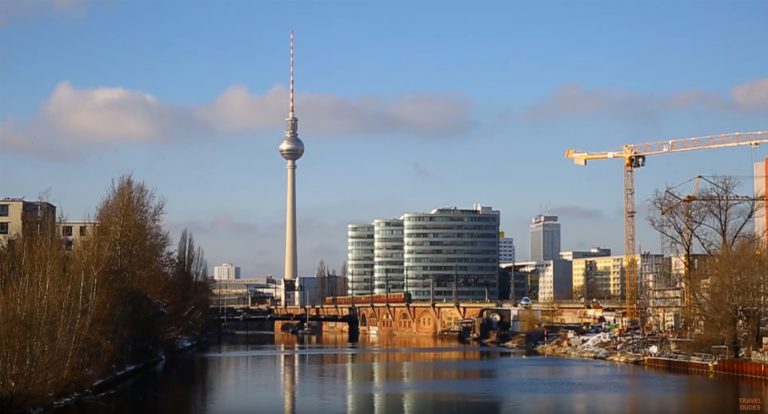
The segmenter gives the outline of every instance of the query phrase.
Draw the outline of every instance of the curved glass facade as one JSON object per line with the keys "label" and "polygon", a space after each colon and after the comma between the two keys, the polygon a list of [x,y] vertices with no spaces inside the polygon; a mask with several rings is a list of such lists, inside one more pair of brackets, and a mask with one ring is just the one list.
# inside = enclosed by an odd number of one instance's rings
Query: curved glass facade
{"label": "curved glass facade", "polygon": [[411,293],[413,300],[454,300],[476,300],[493,299],[497,298],[499,251],[499,213],[486,207],[479,207],[472,210],[448,209],[440,209],[427,213],[404,214],[404,264],[406,275],[406,289]]}
{"label": "curved glass facade", "polygon": [[350,224],[348,227],[348,256],[347,260],[348,294],[357,296],[372,293],[373,289],[374,255],[374,226],[370,224]]}
{"label": "curved glass facade", "polygon": [[376,219],[374,223],[374,289],[375,293],[383,293],[402,292],[404,287],[403,247],[404,243],[403,236],[403,221],[398,219]]}

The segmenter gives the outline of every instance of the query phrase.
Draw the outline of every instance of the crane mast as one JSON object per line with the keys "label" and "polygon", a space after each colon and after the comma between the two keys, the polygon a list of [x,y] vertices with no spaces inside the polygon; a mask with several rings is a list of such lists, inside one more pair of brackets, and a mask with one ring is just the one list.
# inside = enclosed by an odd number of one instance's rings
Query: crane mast
{"label": "crane mast", "polygon": [[743,133],[734,133],[658,141],[639,144],[628,144],[617,150],[597,152],[587,152],[571,149],[566,152],[566,158],[572,159],[577,165],[586,166],[588,161],[608,159],[622,159],[624,176],[624,246],[626,315],[628,320],[637,320],[638,316],[638,272],[636,246],[636,213],[635,190],[635,169],[645,166],[646,156],[701,150],[745,146],[756,147],[764,143],[768,143],[768,131],[758,131]]}

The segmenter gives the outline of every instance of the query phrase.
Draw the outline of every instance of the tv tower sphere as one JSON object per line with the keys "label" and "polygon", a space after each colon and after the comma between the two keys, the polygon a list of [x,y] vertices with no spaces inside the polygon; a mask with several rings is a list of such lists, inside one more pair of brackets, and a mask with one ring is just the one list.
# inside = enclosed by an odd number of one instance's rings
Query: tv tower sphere
{"label": "tv tower sphere", "polygon": [[284,159],[291,161],[296,161],[304,154],[304,144],[298,136],[297,133],[297,124],[298,119],[291,114],[287,120],[286,118],[286,129],[285,136],[279,147],[279,152]]}

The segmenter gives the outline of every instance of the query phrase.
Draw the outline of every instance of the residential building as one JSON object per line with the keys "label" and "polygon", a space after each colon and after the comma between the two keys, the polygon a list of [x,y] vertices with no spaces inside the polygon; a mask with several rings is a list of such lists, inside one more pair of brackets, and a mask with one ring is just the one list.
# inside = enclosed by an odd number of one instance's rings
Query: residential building
{"label": "residential building", "polygon": [[59,221],[56,226],[57,234],[63,239],[66,250],[71,250],[85,239],[93,236],[93,235],[96,230],[97,222],[93,221]]}
{"label": "residential building", "polygon": [[373,293],[374,264],[374,226],[371,224],[349,224],[347,229],[348,243],[347,275],[348,279],[348,294],[356,296]]}
{"label": "residential building", "polygon": [[560,250],[560,224],[557,223],[558,217],[550,215],[538,215],[532,219],[530,227],[530,261],[538,262],[558,259]]}
{"label": "residential building", "polygon": [[373,224],[374,230],[374,293],[381,293],[402,292],[404,288],[404,277],[403,220],[397,219],[376,219]]}
{"label": "residential building", "polygon": [[[526,283],[517,282],[531,290],[531,277],[535,277],[537,284],[538,298],[539,302],[551,302],[571,299],[573,290],[572,283],[572,262],[561,259],[554,259],[556,260],[520,262],[514,264],[515,274],[519,273]],[[517,292],[516,295],[523,293]]]}
{"label": "residential building", "polygon": [[[572,277],[573,295],[575,299],[621,300],[625,298],[626,284],[625,275],[626,265],[624,256],[604,256],[600,257],[589,257],[572,260]],[[659,273],[663,263],[663,255],[644,253],[638,259],[638,289]]]}
{"label": "residential building", "polygon": [[515,250],[514,239],[505,237],[505,233],[501,232],[499,236],[499,263],[515,263]]}
{"label": "residential building", "polygon": [[587,251],[563,251],[559,253],[559,257],[562,259],[571,261],[575,259],[595,257],[600,257],[611,256],[611,249],[607,248],[594,247]]}
{"label": "residential building", "polygon": [[56,207],[48,202],[40,201],[28,201],[18,198],[5,198],[0,201],[0,243],[7,243],[7,241],[15,237],[22,237],[37,233],[45,232],[49,234],[53,235],[55,230],[56,212]]}
{"label": "residential building", "polygon": [[408,213],[403,216],[404,226],[404,257],[406,290],[410,292],[413,300],[476,300],[496,298],[498,294],[499,232],[500,213],[490,207],[475,205],[473,209],[444,208],[433,210],[428,213]]}
{"label": "residential building", "polygon": [[214,266],[214,273],[213,278],[216,280],[231,280],[240,279],[240,267],[234,265],[229,263],[224,263],[218,266]]}

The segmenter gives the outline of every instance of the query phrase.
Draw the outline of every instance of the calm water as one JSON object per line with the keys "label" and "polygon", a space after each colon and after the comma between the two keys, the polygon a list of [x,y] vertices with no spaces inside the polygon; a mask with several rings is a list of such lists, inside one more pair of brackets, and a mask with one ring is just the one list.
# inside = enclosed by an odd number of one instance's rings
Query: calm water
{"label": "calm water", "polygon": [[483,348],[426,338],[361,339],[360,344],[347,344],[343,337],[298,338],[291,335],[239,337],[168,363],[125,384],[110,394],[58,410],[56,414],[83,413],[339,413],[521,413],[532,412],[575,413],[722,413],[739,412],[738,398],[760,398],[765,411],[768,398],[768,382],[676,374],[654,369],[596,361],[533,357],[494,348]]}

